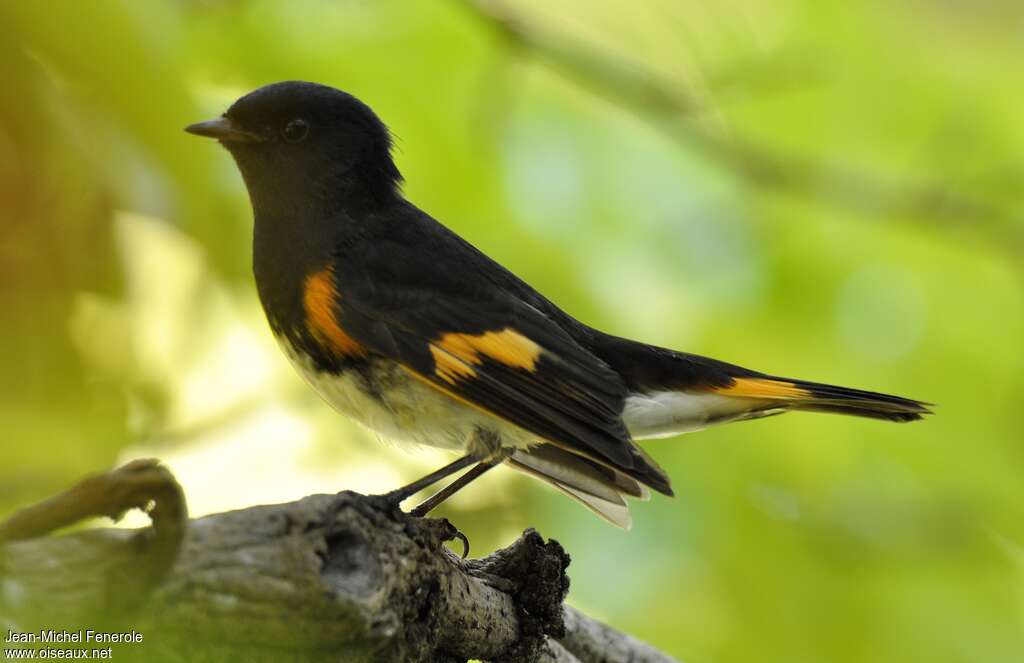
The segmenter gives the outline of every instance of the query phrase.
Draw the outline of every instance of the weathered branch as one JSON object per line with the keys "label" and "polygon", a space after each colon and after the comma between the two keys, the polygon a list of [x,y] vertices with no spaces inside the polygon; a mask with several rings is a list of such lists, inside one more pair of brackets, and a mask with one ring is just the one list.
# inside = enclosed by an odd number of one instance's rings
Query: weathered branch
{"label": "weathered branch", "polygon": [[[465,661],[662,662],[672,660],[639,642],[564,606],[569,558],[559,545],[529,530],[509,546],[481,559],[461,560],[443,545],[455,533],[448,521],[407,516],[382,498],[346,492],[336,495],[314,495],[290,504],[254,507],[184,522],[184,499],[171,475],[153,461],[138,461],[113,472],[86,479],[66,493],[16,514],[0,527],[0,591],[0,623],[17,632],[135,629],[145,637],[141,644],[121,645],[116,655],[156,660],[218,660]],[[56,537],[30,538],[88,515],[118,513],[129,507],[148,506],[155,526],[141,530],[93,529]]]}

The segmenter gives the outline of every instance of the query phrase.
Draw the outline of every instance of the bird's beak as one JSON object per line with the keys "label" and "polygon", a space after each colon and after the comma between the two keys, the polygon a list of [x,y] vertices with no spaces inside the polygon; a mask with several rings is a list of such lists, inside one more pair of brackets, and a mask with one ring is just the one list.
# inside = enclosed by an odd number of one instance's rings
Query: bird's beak
{"label": "bird's beak", "polygon": [[243,129],[226,116],[186,126],[185,131],[197,135],[216,139],[222,142],[262,142],[264,138],[252,132]]}

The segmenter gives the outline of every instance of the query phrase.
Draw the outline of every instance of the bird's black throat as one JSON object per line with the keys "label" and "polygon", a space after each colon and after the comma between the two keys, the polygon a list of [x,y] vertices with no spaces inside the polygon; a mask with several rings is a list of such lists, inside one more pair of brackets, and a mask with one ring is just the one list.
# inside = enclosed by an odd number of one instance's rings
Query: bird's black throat
{"label": "bird's black throat", "polygon": [[301,327],[304,315],[303,288],[306,278],[330,264],[339,249],[364,233],[369,220],[396,204],[400,199],[396,184],[377,181],[370,187],[364,179],[331,168],[312,176],[303,172],[282,173],[272,180],[264,176],[270,169],[246,167],[237,157],[249,192],[254,212],[253,268],[260,300],[274,332],[289,334]]}

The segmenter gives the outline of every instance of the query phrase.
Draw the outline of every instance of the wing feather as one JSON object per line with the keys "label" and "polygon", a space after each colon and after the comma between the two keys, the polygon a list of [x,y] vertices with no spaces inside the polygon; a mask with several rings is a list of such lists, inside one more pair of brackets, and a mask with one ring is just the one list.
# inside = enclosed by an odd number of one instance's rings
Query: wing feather
{"label": "wing feather", "polygon": [[398,361],[420,379],[458,399],[520,427],[545,440],[620,471],[660,492],[672,494],[667,476],[635,446],[620,416],[628,391],[616,372],[573,340],[567,333],[531,306],[498,292],[471,300],[415,287],[346,289],[341,279],[335,315],[346,335],[373,352]]}

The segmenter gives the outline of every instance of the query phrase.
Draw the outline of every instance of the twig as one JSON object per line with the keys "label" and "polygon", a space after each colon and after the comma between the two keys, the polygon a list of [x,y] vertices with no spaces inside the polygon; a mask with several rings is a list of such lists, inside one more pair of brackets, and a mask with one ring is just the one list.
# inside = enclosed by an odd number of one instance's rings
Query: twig
{"label": "twig", "polygon": [[[187,507],[180,487],[170,472],[153,459],[139,459],[110,472],[87,477],[63,493],[19,511],[0,523],[0,544],[10,542],[7,547],[0,546],[0,581],[7,575],[25,582],[36,590],[34,595],[22,595],[18,583],[6,587],[9,593],[14,590],[15,605],[36,600],[54,607],[54,615],[61,614],[60,587],[77,587],[81,580],[62,576],[54,565],[57,560],[43,556],[24,568],[3,553],[11,550],[32,549],[30,540],[90,517],[107,516],[117,521],[126,510],[137,508],[147,512],[152,522],[151,527],[134,533],[119,531],[116,543],[131,557],[131,565],[119,565],[111,548],[113,541],[98,541],[91,553],[98,558],[89,573],[98,590],[92,598],[91,608],[104,616],[93,620],[96,625],[136,610],[167,577],[181,549],[187,522]],[[5,621],[4,605],[0,598],[0,622]],[[58,540],[73,541],[73,537]]]}
{"label": "twig", "polygon": [[128,510],[136,508],[147,512],[161,537],[166,537],[179,546],[184,524],[187,520],[187,509],[182,491],[170,472],[153,459],[137,459],[115,470],[86,477],[69,489],[53,497],[20,510],[0,523],[0,543],[35,538],[91,517],[106,516],[116,521]]}

